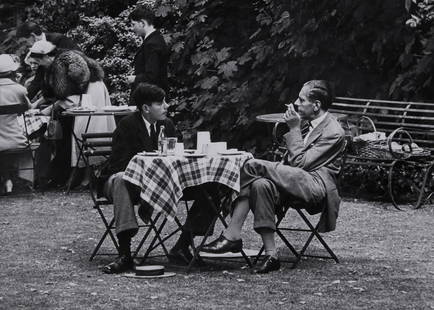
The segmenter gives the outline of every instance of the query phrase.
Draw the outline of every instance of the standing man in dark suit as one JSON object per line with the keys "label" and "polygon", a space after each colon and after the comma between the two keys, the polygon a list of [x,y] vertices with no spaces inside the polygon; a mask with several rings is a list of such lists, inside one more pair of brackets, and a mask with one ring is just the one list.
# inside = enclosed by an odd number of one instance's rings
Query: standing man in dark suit
{"label": "standing man in dark suit", "polygon": [[[138,111],[124,118],[120,122],[113,135],[112,153],[109,159],[107,168],[102,173],[108,178],[104,185],[104,195],[113,202],[116,233],[119,243],[119,257],[113,262],[103,268],[104,273],[119,273],[132,268],[133,264],[130,246],[132,237],[138,232],[138,225],[133,206],[139,202],[139,193],[136,187],[123,180],[123,174],[130,160],[138,153],[144,151],[150,152],[157,149],[157,139],[161,126],[165,125],[165,132],[168,137],[176,136],[175,127],[171,120],[166,117],[168,106],[165,100],[165,92],[160,88],[154,85],[141,83],[134,90],[133,95]],[[195,235],[203,235],[212,221],[213,214],[206,198],[201,195],[202,191],[195,191],[193,186],[188,193],[183,193],[192,197],[195,201],[187,217],[185,228],[190,230]],[[170,251],[169,258],[174,263],[188,264],[193,257],[188,248],[191,242],[190,232],[185,229],[174,246]],[[143,218],[153,210],[151,206],[142,204],[139,209],[139,215]],[[209,191],[214,200],[218,195],[213,191]]]}
{"label": "standing man in dark suit", "polygon": [[[144,82],[157,85],[161,88],[168,94],[168,83],[167,68],[169,55],[169,51],[165,41],[161,33],[155,27],[155,20],[156,18],[153,12],[145,7],[139,6],[129,15],[132,25],[132,29],[137,35],[142,37],[143,42],[134,59],[134,75],[128,76],[126,81],[131,85],[131,95],[140,82]],[[130,105],[134,105],[134,97],[130,95]]]}
{"label": "standing man in dark suit", "polygon": [[[276,230],[275,216],[276,212],[275,207],[282,201],[300,201],[309,214],[314,214],[322,212],[319,228],[320,232],[333,231],[335,227],[339,209],[340,199],[336,186],[337,178],[340,168],[340,156],[345,145],[344,132],[337,120],[327,111],[332,104],[333,99],[329,83],[321,80],[313,80],[304,84],[295,103],[290,105],[284,116],[290,132],[284,134],[287,150],[286,164],[253,159],[246,162],[241,172],[241,191],[235,206],[229,227],[218,239],[203,247],[202,251],[214,253],[238,252],[242,249],[241,230],[250,208],[254,214],[254,230],[260,234],[265,248],[266,258],[258,273],[266,273],[280,269],[280,263],[277,257],[274,235]],[[303,139],[301,132],[300,123],[301,118],[311,123],[311,129]]]}

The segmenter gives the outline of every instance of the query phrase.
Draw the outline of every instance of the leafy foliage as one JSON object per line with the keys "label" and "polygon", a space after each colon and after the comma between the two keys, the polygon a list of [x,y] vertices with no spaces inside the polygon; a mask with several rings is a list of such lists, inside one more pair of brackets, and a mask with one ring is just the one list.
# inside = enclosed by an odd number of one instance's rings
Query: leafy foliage
{"label": "leafy foliage", "polygon": [[[334,81],[339,95],[367,97],[409,97],[415,93],[402,92],[399,81],[394,83],[395,79],[412,64],[412,50],[406,50],[414,39],[414,33],[405,26],[407,15],[404,4],[392,0],[380,1],[320,1],[316,0],[302,1],[223,1],[173,1],[164,1],[162,15],[170,21],[166,25],[172,48],[172,65],[173,83],[176,87],[179,106],[189,117],[187,128],[210,128],[216,140],[227,136],[236,145],[244,144],[248,148],[263,148],[269,141],[263,127],[255,123],[255,114],[283,111],[284,103],[295,97],[302,83],[312,78],[325,78]],[[410,62],[404,69],[404,61]]]}
{"label": "leafy foliage", "polygon": [[[171,48],[170,79],[172,87],[170,97],[180,111],[179,122],[187,139],[199,129],[211,129],[214,140],[226,139],[234,146],[243,146],[253,151],[262,151],[271,142],[265,125],[255,123],[255,116],[259,114],[282,111],[284,104],[295,97],[302,83],[312,78],[325,78],[334,82],[337,94],[350,96],[429,100],[434,95],[431,78],[434,35],[431,28],[432,0],[386,0],[382,1],[332,0],[248,0],[163,0],[149,1],[138,2],[153,5],[162,22],[166,40]],[[36,4],[28,9],[28,17],[46,26],[51,31],[67,31],[79,43],[85,53],[101,62],[106,72],[106,80],[115,104],[125,103],[128,93],[125,77],[131,70],[131,62],[140,40],[132,35],[126,17],[137,1],[119,0],[115,1],[101,0],[35,0]],[[406,21],[416,16],[420,20],[414,25]]]}
{"label": "leafy foliage", "polygon": [[[255,115],[283,111],[285,103],[296,97],[301,86],[305,81],[316,78],[323,78],[334,81],[337,95],[345,96],[422,100],[430,101],[434,96],[432,81],[434,38],[433,26],[434,0],[364,0],[234,0],[142,0],[137,3],[154,7],[156,13],[160,18],[164,35],[171,49],[170,71],[170,98],[180,113],[177,120],[186,141],[192,143],[196,130],[211,130],[213,140],[227,140],[230,146],[246,148],[260,155],[272,141],[266,125],[255,123]],[[135,0],[27,0],[27,17],[43,25],[50,31],[68,32],[79,44],[85,53],[101,62],[106,73],[106,81],[114,104],[126,104],[129,92],[125,79],[132,69],[131,63],[140,41],[131,31],[126,17],[136,4]],[[386,184],[382,181],[386,171],[379,168],[351,170],[347,184],[362,185],[369,191],[384,192]],[[29,44],[26,40],[17,40],[11,30],[0,48],[1,52],[22,53]]]}

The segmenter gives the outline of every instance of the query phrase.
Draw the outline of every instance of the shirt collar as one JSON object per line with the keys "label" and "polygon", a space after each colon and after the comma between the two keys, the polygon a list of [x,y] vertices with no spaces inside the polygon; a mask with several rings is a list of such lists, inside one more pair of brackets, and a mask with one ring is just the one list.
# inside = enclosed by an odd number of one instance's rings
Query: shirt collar
{"label": "shirt collar", "polygon": [[41,40],[46,41],[47,41],[46,36],[44,32],[42,32],[41,36]]}
{"label": "shirt collar", "polygon": [[156,29],[153,30],[145,35],[144,39],[148,38],[150,35],[156,31]]}
{"label": "shirt collar", "polygon": [[318,126],[326,117],[328,113],[329,112],[325,112],[323,115],[311,121],[312,130]]}
{"label": "shirt collar", "polygon": [[[151,133],[150,128],[152,124],[142,115],[141,115],[145,123],[146,128],[149,134]],[[156,129],[155,126],[154,128]]]}

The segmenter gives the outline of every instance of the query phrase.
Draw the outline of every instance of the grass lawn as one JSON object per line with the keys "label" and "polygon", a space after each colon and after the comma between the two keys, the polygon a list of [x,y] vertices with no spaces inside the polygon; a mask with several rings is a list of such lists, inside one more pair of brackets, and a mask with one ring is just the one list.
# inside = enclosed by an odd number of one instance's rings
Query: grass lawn
{"label": "grass lawn", "polygon": [[[432,205],[421,210],[400,212],[379,203],[346,201],[342,204],[337,230],[324,236],[341,261],[340,265],[328,260],[307,259],[302,261],[297,269],[293,270],[285,263],[280,271],[261,276],[254,274],[240,263],[209,261],[207,266],[187,274],[181,269],[176,269],[177,275],[173,278],[145,280],[104,274],[98,269],[113,258],[99,255],[90,263],[88,259],[102,229],[97,213],[93,210],[86,193],[70,193],[53,192],[49,193],[0,198],[0,242],[1,254],[0,277],[0,309],[7,309],[434,309],[434,243],[433,239],[434,219],[434,209]],[[255,249],[260,246],[259,238],[251,229],[251,217],[242,236],[246,247]],[[114,250],[107,242],[102,250],[107,251]],[[294,244],[300,244],[300,235],[294,238]],[[320,251],[318,244],[313,244],[312,250]],[[287,216],[286,221],[293,221],[295,217]],[[222,228],[216,228],[216,235]]]}

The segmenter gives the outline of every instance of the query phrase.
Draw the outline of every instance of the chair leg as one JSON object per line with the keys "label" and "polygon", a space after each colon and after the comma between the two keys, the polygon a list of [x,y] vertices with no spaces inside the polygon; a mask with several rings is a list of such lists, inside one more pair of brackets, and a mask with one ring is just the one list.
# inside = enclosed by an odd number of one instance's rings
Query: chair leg
{"label": "chair leg", "polygon": [[285,217],[289,209],[289,207],[285,209],[283,213],[278,219],[276,225],[276,232],[280,238],[290,250],[296,258],[299,258],[299,254],[296,250],[283,234],[279,229],[279,227],[281,223]]}
{"label": "chair leg", "polygon": [[[213,209],[217,217],[224,226],[226,229],[228,226],[224,218],[221,213],[222,213],[222,206],[221,202],[219,207],[218,208],[215,204],[213,200],[207,192],[201,187],[200,186],[201,189],[204,193],[207,200],[209,204]],[[254,267],[250,259],[243,250],[241,250],[241,254],[250,268]]]}
{"label": "chair leg", "polygon": [[193,249],[193,257],[188,266],[187,267],[187,273],[189,273],[193,265],[196,261],[199,256],[199,253],[204,245],[206,241],[211,234],[211,231],[217,220],[218,216],[216,215],[212,221],[211,225],[208,228],[205,234],[205,235],[200,243],[197,247]]}
{"label": "chair leg", "polygon": [[432,196],[434,193],[430,193],[424,200],[425,188],[430,185],[431,175],[434,171],[434,163],[427,167],[426,173],[425,171],[423,182],[415,209],[417,209],[421,208],[424,203],[430,200]]}
{"label": "chair leg", "polygon": [[117,242],[114,237],[111,231],[111,230],[113,227],[114,221],[114,217],[108,224],[104,217],[104,219],[103,220],[106,225],[106,229],[104,233],[100,239],[97,245],[94,250],[89,259],[89,261],[92,261],[93,259],[97,254],[99,250],[107,236],[108,235],[110,235],[113,242],[118,252],[119,252],[119,248]]}
{"label": "chair leg", "polygon": [[181,230],[183,229],[177,228],[159,241],[158,243],[153,245],[151,249],[152,252],[156,248],[161,245],[163,247],[165,241],[167,241],[169,239]]}
{"label": "chair leg", "polygon": [[317,229],[318,225],[315,227],[313,226],[305,215],[300,209],[296,209],[297,211],[304,221],[308,226],[312,232],[300,253],[300,256],[304,255],[304,253],[306,250],[311,241],[312,241],[313,237],[316,237],[327,251],[330,255],[333,260],[337,263],[339,263],[339,261],[337,257],[322,237],[319,233]]}
{"label": "chair leg", "polygon": [[[241,252],[240,252],[246,262],[251,269],[253,266],[253,265],[250,259],[242,249]],[[218,218],[219,218],[221,223],[223,224],[226,229],[228,226],[225,220],[221,214],[221,213],[222,212],[218,213]]]}
{"label": "chair leg", "polygon": [[278,228],[276,231],[277,234],[280,238],[294,255],[298,260],[301,256],[300,255],[292,245]]}
{"label": "chair leg", "polygon": [[256,265],[260,258],[260,257],[264,251],[265,249],[263,245],[260,250],[256,256],[253,263],[254,267]]}
{"label": "chair leg", "polygon": [[152,227],[149,226],[146,231],[144,235],[139,244],[134,252],[133,256],[131,257],[136,258],[142,247],[145,242],[150,234],[152,230]]}
{"label": "chair leg", "polygon": [[[153,249],[154,249],[159,245],[161,245],[166,256],[167,258],[168,256],[168,252],[165,246],[163,241],[160,236],[161,232],[165,225],[167,221],[166,217],[158,229],[157,230],[156,224],[158,219],[158,215],[154,220],[150,219],[150,226],[154,233],[155,234],[144,256],[140,262],[140,264],[144,264],[144,263]],[[158,239],[159,243],[155,247],[154,245],[157,241]]]}

